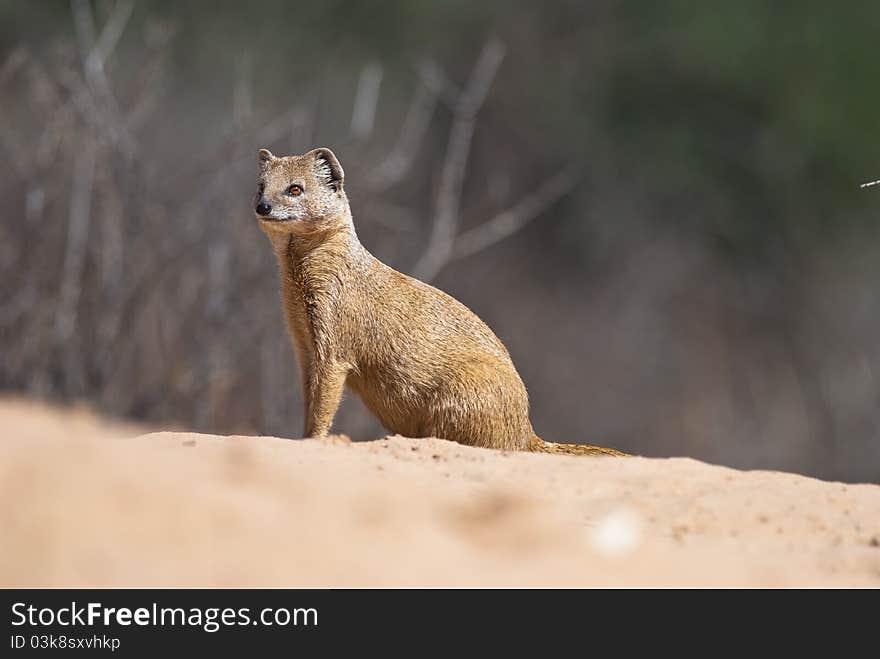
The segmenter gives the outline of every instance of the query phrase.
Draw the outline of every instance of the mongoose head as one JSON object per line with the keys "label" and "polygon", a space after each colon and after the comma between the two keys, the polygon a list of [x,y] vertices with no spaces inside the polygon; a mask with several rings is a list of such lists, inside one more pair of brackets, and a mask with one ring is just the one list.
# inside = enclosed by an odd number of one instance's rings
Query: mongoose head
{"label": "mongoose head", "polygon": [[343,190],[344,172],[338,160],[329,148],[318,148],[301,155],[277,157],[265,148],[259,151],[259,186],[255,206],[255,213],[264,232],[306,234],[333,227],[348,219],[348,201]]}

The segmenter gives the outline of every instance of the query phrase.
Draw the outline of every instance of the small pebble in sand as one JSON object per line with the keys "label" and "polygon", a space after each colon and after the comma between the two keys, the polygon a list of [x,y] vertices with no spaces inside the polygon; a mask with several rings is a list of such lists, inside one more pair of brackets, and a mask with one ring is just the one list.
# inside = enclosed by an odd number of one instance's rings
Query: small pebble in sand
{"label": "small pebble in sand", "polygon": [[618,557],[632,552],[640,544],[642,535],[642,523],[641,516],[635,511],[624,507],[613,511],[600,520],[592,531],[591,538],[592,547],[600,554],[610,557]]}

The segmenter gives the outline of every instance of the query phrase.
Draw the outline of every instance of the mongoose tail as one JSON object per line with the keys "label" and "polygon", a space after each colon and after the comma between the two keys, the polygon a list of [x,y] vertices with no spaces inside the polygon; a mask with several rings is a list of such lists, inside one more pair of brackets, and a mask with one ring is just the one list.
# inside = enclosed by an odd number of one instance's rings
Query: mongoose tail
{"label": "mongoose tail", "polygon": [[528,447],[530,451],[535,452],[558,454],[596,456],[633,457],[630,455],[614,449],[589,445],[563,444],[548,442],[533,434]]}

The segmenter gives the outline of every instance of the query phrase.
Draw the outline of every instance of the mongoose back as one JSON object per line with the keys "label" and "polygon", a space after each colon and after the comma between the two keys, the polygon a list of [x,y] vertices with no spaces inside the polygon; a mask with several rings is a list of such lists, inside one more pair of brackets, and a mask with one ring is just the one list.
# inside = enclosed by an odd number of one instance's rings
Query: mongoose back
{"label": "mongoose back", "polygon": [[452,297],[431,286],[392,269],[370,254],[358,240],[344,186],[344,170],[330,148],[318,148],[300,156],[275,157],[266,149],[259,150],[259,188],[255,210],[261,228],[271,241],[280,269],[283,306],[302,374],[306,438],[327,435],[347,384],[390,431],[410,437],[438,437],[477,447],[591,455],[624,455],[616,450],[589,446],[548,443],[536,436],[530,423],[527,392],[504,345],[474,313]]}

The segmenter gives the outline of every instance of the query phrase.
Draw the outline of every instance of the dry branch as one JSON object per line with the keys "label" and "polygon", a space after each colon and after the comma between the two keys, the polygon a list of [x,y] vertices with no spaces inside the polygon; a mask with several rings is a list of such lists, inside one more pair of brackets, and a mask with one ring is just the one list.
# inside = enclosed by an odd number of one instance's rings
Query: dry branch
{"label": "dry branch", "polygon": [[93,99],[93,108],[98,113],[102,126],[102,133],[108,134],[115,145],[130,159],[136,152],[136,144],[127,127],[105,71],[105,64],[118,43],[131,16],[134,6],[134,0],[119,0],[115,3],[111,12],[98,37],[95,39],[95,26],[90,4],[85,0],[74,0],[72,4],[80,46],[83,51],[83,67],[86,82]]}
{"label": "dry branch", "polygon": [[383,76],[383,68],[378,62],[371,62],[364,67],[361,72],[355,94],[350,131],[353,138],[359,141],[367,139],[372,134],[378,104],[380,87]]}
{"label": "dry branch", "polygon": [[467,231],[461,233],[456,239],[451,259],[460,259],[481,251],[514,234],[531,221],[538,217],[557,201],[570,192],[577,185],[578,177],[573,169],[567,169],[560,172],[541,185],[535,192],[510,209],[506,210],[487,221]]}
{"label": "dry branch", "polygon": [[437,104],[437,94],[421,83],[417,88],[410,105],[397,141],[391,151],[375,170],[370,182],[370,188],[375,193],[383,192],[403,180],[409,172],[426,133]]}
{"label": "dry branch", "polygon": [[490,40],[483,49],[462,94],[458,98],[453,109],[453,123],[441,172],[441,178],[428,246],[413,269],[414,275],[425,281],[431,281],[449,260],[452,254],[460,211],[462,190],[477,114],[487,95],[505,53],[504,45],[499,40]]}
{"label": "dry branch", "polygon": [[77,328],[79,300],[81,296],[85,268],[87,241],[91,216],[91,205],[97,154],[97,145],[95,140],[86,138],[74,163],[73,182],[70,205],[67,240],[62,272],[58,306],[55,318],[55,338],[57,345],[65,356],[65,372],[68,382],[79,382],[81,365],[76,346],[70,345]]}

